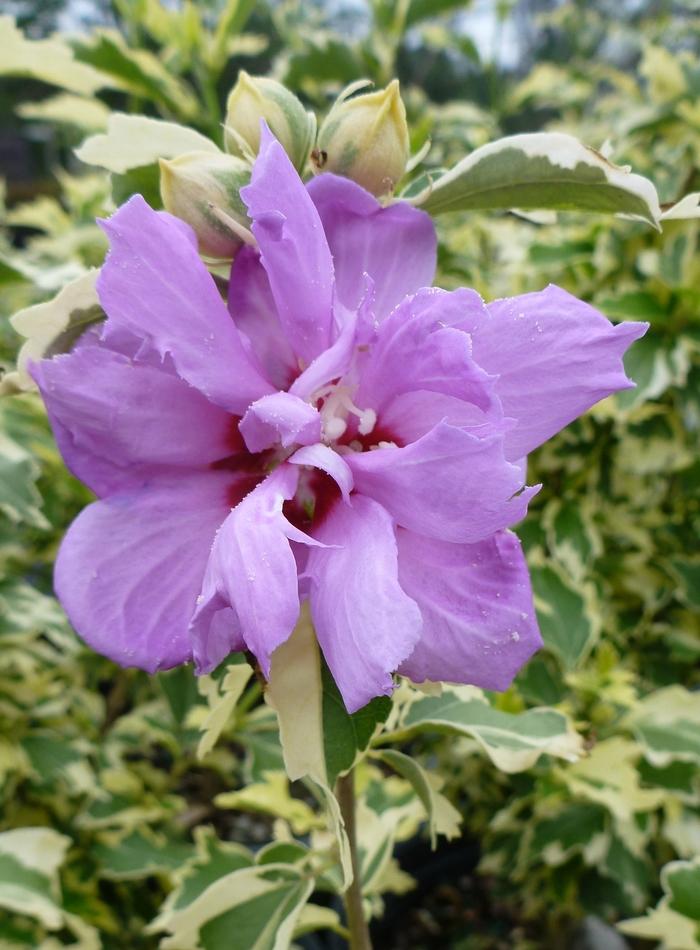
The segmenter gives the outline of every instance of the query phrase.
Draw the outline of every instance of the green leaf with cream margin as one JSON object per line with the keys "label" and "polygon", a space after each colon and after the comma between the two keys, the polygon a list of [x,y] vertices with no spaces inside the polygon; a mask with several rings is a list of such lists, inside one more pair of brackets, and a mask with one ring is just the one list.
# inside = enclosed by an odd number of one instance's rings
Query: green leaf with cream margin
{"label": "green leaf with cream margin", "polygon": [[633,732],[641,746],[644,756],[653,766],[663,768],[674,762],[686,762],[700,764],[700,693],[689,691],[679,685],[673,685],[656,691],[640,701],[623,721],[622,725]]}
{"label": "green leaf with cream margin", "polygon": [[95,929],[61,907],[61,894],[58,872],[72,843],[70,838],[48,827],[23,827],[0,833],[0,907],[9,912],[30,917],[38,922],[49,931],[55,931],[67,927],[80,940],[70,945],[77,950],[98,950],[100,942]]}
{"label": "green leaf with cream margin", "polygon": [[700,857],[692,861],[674,861],[664,867],[661,873],[661,880],[664,896],[656,907],[648,911],[646,916],[622,921],[617,926],[622,933],[630,936],[659,941],[658,950],[700,950]]}
{"label": "green leaf with cream margin", "polygon": [[55,37],[39,40],[30,40],[25,37],[11,16],[0,16],[0,48],[2,52],[0,59],[0,75],[32,78],[63,88],[72,92],[88,96],[105,87],[113,87],[113,82],[108,76],[93,67],[75,60],[72,48],[60,39]]}
{"label": "green leaf with cream margin", "polygon": [[427,813],[432,849],[436,847],[438,834],[443,835],[449,840],[460,836],[461,815],[440,791],[442,781],[439,776],[427,772],[413,758],[395,750],[385,749],[376,751],[372,756],[380,759],[409,782],[420,799]]}
{"label": "green leaf with cream margin", "polygon": [[201,760],[213,749],[227,724],[253,673],[252,668],[245,662],[230,664],[220,683],[211,676],[200,676],[197,683],[199,692],[207,701],[207,708],[199,705],[193,707],[187,718],[187,725],[199,728],[202,733],[197,750],[197,758]]}
{"label": "green leaf with cream margin", "polygon": [[438,696],[425,695],[414,691],[400,710],[392,731],[383,733],[380,739],[382,745],[405,740],[415,733],[438,732],[473,738],[499,769],[508,773],[522,771],[534,765],[542,754],[546,754],[572,762],[577,761],[583,752],[583,741],[566,715],[550,708],[535,708],[514,715],[492,707],[482,692],[474,687],[455,687],[449,686]]}
{"label": "green leaf with cream margin", "polygon": [[3,379],[0,389],[1,393],[36,389],[35,385],[27,370],[30,361],[69,350],[79,335],[91,325],[105,318],[96,291],[97,270],[93,269],[69,283],[51,300],[22,309],[9,318],[13,329],[25,339],[18,356],[16,372],[7,374]]}
{"label": "green leaf with cream margin", "polygon": [[652,182],[622,166],[613,165],[599,152],[567,134],[542,132],[505,137],[477,149],[435,180],[411,201],[433,215],[460,210],[535,209],[612,213],[643,220],[658,228],[661,217],[658,195]]}
{"label": "green leaf with cream margin", "polygon": [[298,624],[289,639],[274,652],[266,695],[267,700],[277,713],[286,772],[292,781],[308,777],[320,787],[330,815],[338,846],[345,886],[349,885],[352,876],[348,841],[338,803],[331,789],[339,775],[347,773],[365,753],[378,726],[389,714],[391,703],[386,697],[376,699],[353,715],[347,713],[336,687],[324,667],[307,605],[304,604]]}
{"label": "green leaf with cream margin", "polygon": [[[162,912],[147,928],[148,933],[169,932],[160,942],[161,950],[229,950],[234,933],[237,945],[252,950],[289,950],[300,914],[314,888],[314,878],[293,866],[281,864],[242,866],[215,878],[188,902],[167,902]],[[172,892],[179,897],[185,894],[184,890]]]}
{"label": "green leaf with cream margin", "polygon": [[88,137],[75,152],[76,156],[86,164],[97,166],[118,174],[122,174],[132,169],[154,164],[161,158],[171,159],[190,151],[199,150],[218,152],[218,148],[209,138],[194,130],[176,123],[139,115],[132,115],[116,112],[109,117],[106,132]]}

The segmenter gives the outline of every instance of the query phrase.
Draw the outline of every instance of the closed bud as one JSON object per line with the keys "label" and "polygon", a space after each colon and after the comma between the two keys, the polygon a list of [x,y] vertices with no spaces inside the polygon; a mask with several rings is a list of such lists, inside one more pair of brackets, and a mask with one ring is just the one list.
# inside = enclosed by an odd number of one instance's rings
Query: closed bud
{"label": "closed bud", "polygon": [[[409,139],[405,108],[400,96],[398,80],[393,80],[385,89],[351,98],[340,97],[329,113],[319,132],[317,146],[312,155],[315,172],[329,171],[352,179],[378,197],[391,192],[404,174],[409,155]],[[354,85],[345,95],[354,90]]]}
{"label": "closed bud", "polygon": [[250,181],[250,166],[241,159],[221,152],[191,151],[171,160],[160,159],[160,183],[161,195],[165,209],[190,225],[197,235],[200,252],[209,258],[232,259],[244,240],[250,223],[239,192]]}
{"label": "closed bud", "polygon": [[282,145],[298,171],[302,171],[307,161],[316,131],[316,121],[313,113],[307,112],[300,101],[280,83],[265,77],[252,77],[241,69],[237,81],[228,97],[224,131],[226,148],[229,153],[252,160],[259,150],[261,119],[265,119],[272,133]]}

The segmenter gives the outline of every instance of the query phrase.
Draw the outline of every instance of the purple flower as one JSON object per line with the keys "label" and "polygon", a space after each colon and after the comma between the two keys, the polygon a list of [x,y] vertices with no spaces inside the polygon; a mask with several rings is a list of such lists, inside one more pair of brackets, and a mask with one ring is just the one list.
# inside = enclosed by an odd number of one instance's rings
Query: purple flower
{"label": "purple flower", "polygon": [[101,334],[87,334],[70,354],[39,362],[34,368],[65,463],[99,497],[71,524],[56,563],[55,588],[74,626],[87,643],[117,662],[155,672],[194,659],[199,672],[212,670],[230,651],[249,649],[267,676],[272,653],[290,634],[307,597],[321,648],[350,712],[391,689],[395,670],[417,680],[449,680],[502,690],[541,643],[522,548],[508,527],[521,519],[539,486],[524,488],[525,456],[602,397],[631,385],[620,362],[625,348],[645,332],[645,325],[630,322],[614,327],[600,313],[556,287],[487,305],[472,290],[431,290],[437,245],[430,217],[404,203],[384,207],[352,181],[323,174],[305,188],[278,142],[266,131],[250,185],[243,191],[259,249],[241,249],[232,268],[227,309],[186,225],[134,197],[103,225],[112,245],[97,286],[108,318]]}

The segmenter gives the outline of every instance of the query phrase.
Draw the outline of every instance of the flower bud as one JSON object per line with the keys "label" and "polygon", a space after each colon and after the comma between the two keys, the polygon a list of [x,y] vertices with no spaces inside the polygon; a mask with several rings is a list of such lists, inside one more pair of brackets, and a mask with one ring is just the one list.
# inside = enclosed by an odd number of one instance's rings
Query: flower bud
{"label": "flower bud", "polygon": [[312,156],[315,172],[328,171],[351,178],[375,195],[382,195],[392,191],[404,173],[409,155],[409,139],[405,109],[400,96],[398,80],[393,80],[385,89],[351,98],[339,97],[320,129],[317,146]]}
{"label": "flower bud", "polygon": [[316,130],[316,121],[313,113],[307,112],[296,96],[275,80],[263,77],[252,77],[241,69],[237,81],[228,97],[225,125],[225,145],[228,152],[252,160],[258,152],[260,141],[260,120],[265,119],[271,131],[285,149],[298,171],[302,171],[308,158]]}
{"label": "flower bud", "polygon": [[160,188],[164,207],[167,211],[188,223],[197,235],[200,253],[215,258],[232,259],[242,242],[250,224],[245,207],[238,192],[250,181],[250,166],[242,159],[220,152],[192,151],[170,160],[160,159]]}

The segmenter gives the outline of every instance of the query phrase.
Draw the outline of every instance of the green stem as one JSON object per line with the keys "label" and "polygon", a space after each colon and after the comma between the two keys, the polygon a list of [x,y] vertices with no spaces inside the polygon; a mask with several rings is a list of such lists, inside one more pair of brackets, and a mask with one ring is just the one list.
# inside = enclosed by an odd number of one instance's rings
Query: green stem
{"label": "green stem", "polygon": [[349,842],[353,876],[352,883],[343,896],[348,925],[350,950],[373,950],[368,927],[364,914],[362,899],[361,874],[360,870],[357,845],[354,779],[353,771],[337,780],[336,793]]}

